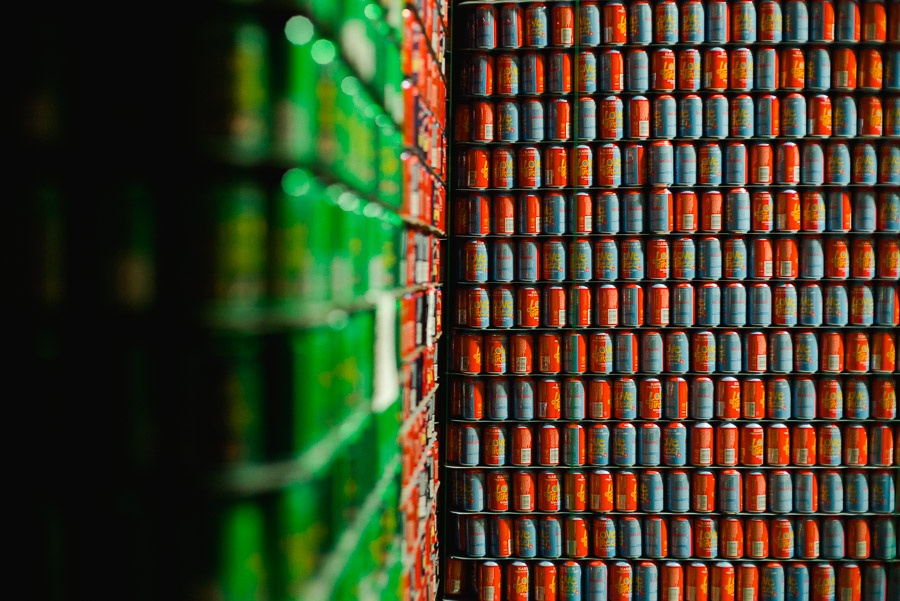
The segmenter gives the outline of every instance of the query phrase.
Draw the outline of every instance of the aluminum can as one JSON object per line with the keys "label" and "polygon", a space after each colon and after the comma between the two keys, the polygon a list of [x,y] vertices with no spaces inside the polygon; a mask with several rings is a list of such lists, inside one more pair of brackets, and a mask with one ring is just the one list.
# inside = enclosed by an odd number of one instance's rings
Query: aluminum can
{"label": "aluminum can", "polygon": [[697,301],[696,312],[698,325],[711,326],[718,326],[721,322],[721,294],[718,285],[713,283],[706,283],[699,286],[697,296]]}
{"label": "aluminum can", "polygon": [[[522,140],[533,141],[541,141],[545,139],[545,126],[544,105],[542,101],[537,99],[526,99],[521,101],[521,136]],[[520,152],[520,161],[522,156]]]}
{"label": "aluminum can", "polygon": [[855,99],[849,95],[844,94],[832,96],[832,135],[835,137],[855,137],[857,133],[857,111]]}
{"label": "aluminum can", "polygon": [[858,88],[865,90],[880,90],[883,85],[883,74],[884,72],[882,56],[879,50],[872,48],[864,48],[859,50]]}
{"label": "aluminum can", "polygon": [[[693,239],[689,238],[679,238],[673,243],[672,258],[672,278],[692,280],[696,275],[696,264],[695,251]],[[694,296],[691,292],[691,300]],[[693,307],[693,301],[690,306]],[[684,219],[688,218],[685,215]]]}
{"label": "aluminum can", "polygon": [[722,171],[723,160],[720,145],[714,143],[700,145],[699,156],[699,184],[719,185],[723,182]]}
{"label": "aluminum can", "polygon": [[597,86],[600,91],[618,93],[624,89],[625,70],[624,69],[624,60],[621,52],[616,49],[603,49],[599,55],[599,75],[594,77],[599,77],[599,82]]}
{"label": "aluminum can", "polygon": [[578,41],[580,46],[596,46],[600,44],[601,38],[601,27],[600,10],[597,2],[590,1],[581,3],[578,9],[577,18]]}
{"label": "aluminum can", "polygon": [[574,134],[576,138],[586,140],[594,140],[597,136],[597,109],[595,100],[590,97],[578,97],[576,105],[577,114],[574,126]]}
{"label": "aluminum can", "polygon": [[[779,67],[779,56],[776,50],[770,47],[757,48],[756,60],[754,62],[754,80],[755,88],[759,90],[772,91],[778,89],[780,72]],[[778,110],[770,112],[777,118]],[[775,97],[767,96],[770,99]]]}
{"label": "aluminum can", "polygon": [[548,45],[549,41],[549,28],[550,14],[547,5],[540,3],[530,4],[525,8],[525,45],[533,47],[544,47]]}
{"label": "aluminum can", "polygon": [[620,471],[615,474],[615,510],[622,512],[633,512],[637,510],[637,481],[634,473],[629,471]]}
{"label": "aluminum can", "polygon": [[[713,519],[707,518],[696,518],[693,523],[694,537],[694,550],[697,557],[708,559],[717,557],[718,539],[716,523]],[[713,599],[717,598],[716,591],[713,589]],[[715,589],[715,583],[712,588]],[[726,597],[717,597],[723,599]]]}
{"label": "aluminum can", "polygon": [[[762,472],[757,471],[753,471],[745,474],[746,507],[747,511],[760,513],[766,511],[767,502],[766,499],[766,481]],[[761,538],[767,545],[768,539],[767,534]],[[748,551],[752,550],[752,544],[747,544]],[[766,525],[765,520],[762,525]],[[766,551],[765,555],[769,554]],[[750,531],[749,524],[748,531]]]}
{"label": "aluminum can", "polygon": [[677,81],[678,89],[684,91],[696,91],[700,89],[701,77],[701,61],[699,51],[693,48],[679,50],[677,56]]}
{"label": "aluminum can", "polygon": [[[688,185],[695,185],[697,182],[697,158],[696,151],[693,145],[688,143],[680,143],[675,146],[675,184]],[[686,194],[693,195],[693,191]]]}
{"label": "aluminum can", "polygon": [[780,88],[784,90],[803,90],[806,86],[805,77],[806,71],[804,51],[798,48],[787,48],[781,51],[780,62],[781,68],[779,76],[780,82]]}
{"label": "aluminum can", "polygon": [[759,326],[767,326],[772,324],[772,299],[771,290],[767,284],[762,284],[759,283],[750,285],[749,292],[749,320],[750,325]]}
{"label": "aluminum can", "polygon": [[692,335],[693,363],[693,367],[694,371],[702,373],[713,373],[715,365],[716,348],[715,339],[711,332],[705,331],[696,332]]}
{"label": "aluminum can", "polygon": [[680,99],[679,109],[678,132],[679,137],[688,138],[698,138],[702,136],[703,128],[703,108],[701,99],[697,96],[692,94]]}
{"label": "aluminum can", "polygon": [[806,89],[827,91],[831,86],[831,67],[830,54],[825,48],[817,47],[812,47],[808,53],[808,59],[806,63]]}
{"label": "aluminum can", "polygon": [[624,131],[623,105],[620,98],[613,96],[604,98],[600,102],[600,127],[599,138],[608,139],[618,140],[622,138]]}
{"label": "aluminum can", "polygon": [[718,91],[720,92],[728,89],[728,56],[726,51],[720,47],[715,47],[704,51],[704,55],[703,66],[704,70],[703,77],[703,87],[705,90]]}
{"label": "aluminum can", "polygon": [[648,99],[643,96],[634,96],[628,100],[627,108],[628,112],[626,121],[627,127],[624,135],[630,138],[645,138],[649,137],[650,131],[650,104]]}
{"label": "aluminum can", "polygon": [[569,140],[571,137],[571,123],[572,121],[570,103],[567,99],[559,98],[555,98],[547,101],[547,122],[545,131],[549,140]]}
{"label": "aluminum can", "polygon": [[874,185],[877,181],[877,165],[878,163],[874,145],[866,143],[861,143],[854,146],[852,154],[853,167],[852,174],[852,182],[859,184]]}
{"label": "aluminum can", "polygon": [[712,0],[706,4],[706,43],[727,43],[729,40],[730,27],[729,12],[729,5],[723,0]]}
{"label": "aluminum can", "polygon": [[547,82],[547,91],[550,93],[563,94],[568,94],[572,92],[572,59],[570,54],[559,51],[553,51],[548,54],[549,68],[549,74]]}
{"label": "aluminum can", "polygon": [[713,428],[708,423],[702,422],[701,423],[693,424],[691,430],[691,464],[697,466],[708,466],[712,464]]}
{"label": "aluminum can", "polygon": [[493,94],[495,58],[485,53],[476,53],[472,58],[469,67],[468,90],[469,94],[476,96],[489,96]]}
{"label": "aluminum can", "polygon": [[808,143],[803,145],[802,154],[802,172],[801,183],[812,185],[820,185],[824,183],[825,176],[824,175],[824,155],[821,145],[814,143]]}
{"label": "aluminum can", "polygon": [[839,90],[852,90],[856,88],[857,80],[857,62],[856,51],[851,48],[835,48],[832,54],[832,89]]}
{"label": "aluminum can", "polygon": [[650,72],[650,89],[657,91],[671,91],[675,89],[675,55],[673,51],[669,49],[659,49],[652,52],[652,64]]}
{"label": "aluminum can", "polygon": [[674,97],[668,94],[664,94],[655,99],[653,103],[653,121],[652,134],[654,138],[664,138],[671,139],[676,136],[676,103]]}
{"label": "aluminum can", "polygon": [[720,510],[726,513],[738,513],[743,509],[742,497],[741,474],[736,470],[725,470],[720,473],[719,484],[719,496]]}
{"label": "aluminum can", "polygon": [[539,531],[540,551],[540,556],[548,558],[558,558],[562,556],[562,527],[560,518],[553,516],[540,516],[539,521],[540,527]]}
{"label": "aluminum can", "polygon": [[686,455],[687,445],[686,440],[687,436],[685,426],[679,423],[668,424],[665,431],[663,443],[664,449],[664,461],[665,465],[673,466],[686,465]]}
{"label": "aluminum can", "polygon": [[[747,154],[745,145],[742,143],[730,143],[726,148],[725,161],[726,159],[726,170],[725,183],[731,185],[745,185],[747,182]],[[748,207],[749,210],[749,195],[747,195]]]}
{"label": "aluminum can", "polygon": [[579,93],[588,94],[595,93],[598,89],[597,70],[597,58],[593,51],[581,51],[576,57],[577,83],[576,88]]}
{"label": "aluminum can", "polygon": [[655,470],[647,470],[641,474],[640,481],[640,496],[641,510],[646,512],[657,513],[663,511],[663,483],[661,474]]}
{"label": "aluminum can", "polygon": [[[598,147],[596,160],[597,166],[597,184],[601,186],[611,186],[616,187],[622,185],[622,161],[619,147],[614,144],[603,144]],[[609,233],[614,233],[618,231],[618,202],[617,204],[607,207],[611,209],[601,213],[601,208],[607,208],[602,205],[598,207],[598,224],[606,230],[614,230]],[[606,205],[618,199],[613,192],[602,197]],[[609,216],[605,221],[599,221],[603,216]]]}
{"label": "aluminum can", "polygon": [[517,55],[509,54],[500,54],[495,58],[496,68],[496,83],[495,92],[497,95],[508,96],[518,95],[520,90],[520,60]]}
{"label": "aluminum can", "polygon": [[704,9],[703,4],[696,0],[690,0],[681,5],[680,24],[680,39],[683,44],[699,44],[703,42],[705,38],[705,28]]}
{"label": "aluminum can", "polygon": [[[713,410],[714,406],[713,399],[713,383],[708,377],[693,378],[690,397],[691,401],[690,413],[692,418],[697,419],[711,419],[713,416]],[[714,338],[710,332],[700,332],[699,342],[695,333],[693,348],[696,349],[698,344],[703,344],[705,345],[714,344]],[[713,348],[712,355],[714,356],[715,352]]]}
{"label": "aluminum can", "polygon": [[646,51],[642,49],[628,49],[625,55],[625,90],[632,92],[645,92],[649,89],[650,83],[650,72],[649,59]]}
{"label": "aluminum can", "polygon": [[626,41],[626,10],[623,4],[618,0],[614,0],[603,5],[603,43],[609,45],[623,45]]}

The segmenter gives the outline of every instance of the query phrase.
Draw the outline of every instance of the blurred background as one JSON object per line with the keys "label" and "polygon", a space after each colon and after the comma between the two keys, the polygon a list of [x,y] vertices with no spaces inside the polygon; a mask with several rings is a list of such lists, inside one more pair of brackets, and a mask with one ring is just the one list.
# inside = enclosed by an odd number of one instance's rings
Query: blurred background
{"label": "blurred background", "polygon": [[10,137],[13,142],[9,226],[14,363],[11,426],[27,430],[26,452],[37,459],[35,468],[22,469],[29,582],[41,598],[104,597],[222,599],[413,599],[433,595],[437,547],[434,520],[438,456],[434,422],[444,203],[443,48],[447,9],[442,3],[356,0],[210,0],[142,10],[46,6],[22,9],[6,42],[12,72]]}

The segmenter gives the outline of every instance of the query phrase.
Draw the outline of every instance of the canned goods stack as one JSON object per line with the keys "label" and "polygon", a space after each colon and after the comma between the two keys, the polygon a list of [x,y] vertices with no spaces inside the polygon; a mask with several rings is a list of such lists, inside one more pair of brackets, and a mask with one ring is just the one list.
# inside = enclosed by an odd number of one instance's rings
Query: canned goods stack
{"label": "canned goods stack", "polygon": [[446,458],[445,599],[487,601],[634,599],[718,600],[833,599],[884,600],[898,597],[896,490],[900,447],[896,348],[900,311],[900,33],[900,3],[846,0],[724,1],[583,0],[578,2],[461,3],[456,9],[451,202],[452,324]]}

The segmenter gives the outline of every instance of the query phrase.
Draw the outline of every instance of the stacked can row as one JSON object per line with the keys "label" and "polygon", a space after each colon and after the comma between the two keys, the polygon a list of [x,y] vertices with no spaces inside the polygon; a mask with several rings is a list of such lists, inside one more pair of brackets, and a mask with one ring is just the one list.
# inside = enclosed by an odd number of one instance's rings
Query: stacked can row
{"label": "stacked can row", "polygon": [[[877,152],[873,143],[861,142],[854,145],[852,154],[846,142],[831,142],[824,150],[820,143],[805,143],[801,149],[795,142],[777,142],[774,152],[771,144],[754,144],[748,149],[744,143],[736,142],[726,146],[724,156],[721,147],[714,143],[704,144],[698,149],[691,143],[673,144],[666,139],[648,143],[604,144],[593,148],[585,143],[573,148],[560,145],[486,148],[472,147],[458,157],[458,186],[472,190],[507,190],[516,189],[654,186],[665,188],[673,186],[767,186],[774,183],[779,186],[808,186],[856,184],[866,186],[900,184],[900,144],[882,144]],[[750,193],[741,187],[728,192],[749,205]]]}
{"label": "stacked can row", "polygon": [[771,192],[767,189],[751,188],[748,206],[741,190],[723,191],[705,188],[699,189],[651,190],[649,196],[642,190],[602,191],[595,193],[558,191],[512,193],[503,190],[491,194],[480,191],[458,196],[454,202],[454,233],[458,235],[485,236],[642,233],[715,233],[725,231],[736,233],[874,233],[895,234],[900,231],[900,195],[895,188],[877,190],[865,187],[850,191],[829,189],[825,192],[807,189],[800,192],[788,189]]}
{"label": "stacked can row", "polygon": [[840,514],[893,513],[896,508],[895,474],[889,470],[807,470],[799,472],[771,471],[768,476],[759,471],[741,472],[734,470],[720,470],[717,482],[707,470],[690,473],[678,470],[666,471],[665,477],[657,470],[608,472],[599,468],[588,473],[577,471],[555,471],[451,470],[449,474],[454,510],[459,513],[559,512],[630,513],[709,513],[715,510],[725,514],[756,513]]}
{"label": "stacked can row", "polygon": [[608,564],[602,561],[514,561],[498,563],[494,561],[464,562],[458,559],[449,559],[444,591],[451,596],[462,595],[478,601],[617,601],[756,601],[849,601],[890,601],[900,596],[900,565],[879,562],[855,563],[804,562],[732,563],[723,560],[713,563],[691,562],[616,561]]}
{"label": "stacked can row", "polygon": [[875,44],[900,40],[900,10],[891,2],[889,11],[884,2],[848,0],[790,0],[783,3],[773,0],[763,0],[756,5],[749,0],[730,2],[722,0],[676,2],[665,0],[652,4],[647,0],[638,0],[625,4],[618,0],[605,1],[585,0],[574,5],[570,2],[536,2],[481,4],[467,15],[461,34],[465,47],[481,49],[503,49],[613,45],[685,44],[690,45],[732,43],[870,43]]}
{"label": "stacked can row", "polygon": [[448,460],[463,466],[566,466],[575,467],[587,465],[629,467],[636,466],[763,466],[891,466],[894,462],[894,431],[886,424],[804,424],[789,426],[783,423],[760,424],[751,422],[741,424],[696,422],[685,424],[673,422],[661,427],[654,423],[633,424],[623,420],[615,424],[595,423],[544,424],[537,426],[518,424],[455,424],[450,433]]}
{"label": "stacked can row", "polygon": [[[891,378],[881,377],[874,379],[871,393],[868,378],[855,376],[842,379],[830,376],[785,378],[776,376],[765,382],[760,377],[735,378],[729,375],[721,378],[668,376],[662,381],[652,376],[636,381],[632,378],[552,378],[478,379],[471,377],[454,379],[450,395],[450,415],[456,419],[497,421],[514,420],[660,420],[789,420],[894,420],[897,412],[895,384]],[[681,445],[686,441],[686,432],[673,432],[681,427],[673,424],[671,434]]]}
{"label": "stacked can row", "polygon": [[774,295],[770,286],[764,283],[748,284],[733,282],[720,286],[715,283],[700,284],[697,289],[690,283],[644,285],[633,283],[618,284],[517,286],[501,285],[489,287],[478,286],[457,289],[455,325],[476,329],[549,328],[570,326],[574,328],[627,326],[674,327],[815,327],[823,325],[834,327],[850,325],[860,327],[897,325],[897,286],[881,283],[873,288],[868,284],[853,284],[848,287],[841,284],[826,284],[824,294],[819,283],[801,284],[799,293],[792,283],[776,284]]}
{"label": "stacked can row", "polygon": [[616,50],[556,50],[493,54],[485,52],[466,53],[461,77],[463,95],[478,97],[554,94],[635,93],[657,92],[798,91],[878,92],[884,89],[894,91],[900,89],[900,51],[895,47],[885,49],[842,47],[833,49],[792,47],[780,49],[762,46],[752,49],[744,47],[726,49],[721,47],[673,49],[669,48]]}

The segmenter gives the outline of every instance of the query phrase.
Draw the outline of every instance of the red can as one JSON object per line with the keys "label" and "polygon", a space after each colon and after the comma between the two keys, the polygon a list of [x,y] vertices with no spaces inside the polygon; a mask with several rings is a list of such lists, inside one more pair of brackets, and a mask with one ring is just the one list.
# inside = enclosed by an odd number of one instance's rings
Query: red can
{"label": "red can", "polygon": [[657,91],[673,91],[675,88],[675,54],[671,49],[666,48],[653,51],[650,84],[651,89]]}
{"label": "red can", "polygon": [[565,531],[566,547],[565,551],[567,556],[580,558],[588,556],[588,542],[587,527],[583,517],[567,517],[565,524]]}
{"label": "red can", "polygon": [[785,559],[793,556],[794,549],[793,530],[790,521],[784,518],[774,518],[770,521],[771,547],[770,545],[772,557]]}
{"label": "red can", "polygon": [[505,436],[504,432],[500,427],[494,426],[485,427],[483,434],[484,438],[484,465],[495,466],[503,465],[505,461]]}
{"label": "red can", "polygon": [[843,408],[843,404],[841,386],[838,380],[834,378],[819,379],[818,394],[818,407],[817,416],[821,419],[839,419],[842,414]]}
{"label": "red can", "polygon": [[746,547],[748,557],[756,559],[766,558],[769,554],[769,541],[768,522],[764,519],[748,519],[746,526]]}
{"label": "red can", "polygon": [[626,10],[624,5],[620,3],[605,3],[603,6],[603,20],[604,30],[603,42],[606,44],[621,45],[626,43]]}
{"label": "red can", "polygon": [[469,188],[485,189],[489,187],[490,161],[488,150],[483,148],[469,148],[466,152],[467,178],[467,184]]}
{"label": "red can", "polygon": [[750,563],[744,563],[739,565],[737,569],[736,586],[736,591],[739,591],[737,598],[741,601],[751,601],[759,598],[759,578],[757,566]]}
{"label": "red can", "polygon": [[604,284],[597,287],[597,323],[601,326],[616,326],[618,323],[618,290],[613,284]]}
{"label": "red can", "polygon": [[796,239],[792,238],[780,238],[776,241],[775,252],[775,263],[776,271],[775,276],[779,278],[790,279],[797,279],[799,270],[799,254]]}
{"label": "red can", "polygon": [[570,325],[578,327],[586,327],[590,325],[590,319],[592,306],[591,301],[591,293],[589,287],[582,285],[577,285],[569,289],[570,307]]}
{"label": "red can", "polygon": [[[710,559],[717,553],[717,544],[715,532],[715,526],[713,520],[709,518],[696,518],[693,523],[694,537],[694,550],[697,557]],[[717,596],[715,589],[715,577],[716,569],[722,564],[716,564],[713,568],[713,599],[724,599],[724,597]],[[733,596],[733,582],[731,588]]]}
{"label": "red can", "polygon": [[482,348],[484,343],[482,335],[460,335],[458,338],[459,344],[457,356],[457,365],[460,372],[472,374],[478,374],[482,372]]}
{"label": "red can", "polygon": [[867,434],[865,429],[862,425],[854,424],[846,427],[844,431],[843,440],[843,462],[845,465],[858,466],[868,465],[868,449]]}
{"label": "red can", "polygon": [[781,67],[780,76],[780,88],[786,90],[802,90],[805,86],[805,60],[803,52],[800,48],[789,48],[782,50],[780,62]]}
{"label": "red can", "polygon": [[850,277],[862,279],[872,279],[875,275],[875,253],[870,238],[856,238],[851,241],[851,250]]}
{"label": "red can", "polygon": [[628,130],[631,138],[648,138],[650,134],[650,104],[648,99],[643,96],[634,96],[627,100],[628,104],[628,113],[629,126]]}
{"label": "red can", "polygon": [[540,464],[547,466],[559,464],[559,432],[556,426],[549,425],[545,425],[541,428],[540,435]]}
{"label": "red can", "polygon": [[513,476],[513,511],[526,512],[534,511],[535,505],[535,487],[534,474],[529,472],[515,472]]}
{"label": "red can", "polygon": [[595,373],[610,373],[612,369],[613,348],[611,336],[606,333],[593,333],[590,338],[590,360],[591,371]]}
{"label": "red can", "polygon": [[869,370],[870,356],[870,350],[868,336],[862,332],[855,332],[857,333],[847,334],[846,345],[845,369],[849,372],[854,373],[864,373]]}
{"label": "red can", "polygon": [[487,102],[475,102],[473,106],[473,115],[471,133],[471,140],[477,142],[490,142],[494,141],[494,114],[495,108],[493,103]]}
{"label": "red can", "polygon": [[504,374],[507,370],[507,335],[490,334],[485,336],[485,346],[488,354],[485,372],[491,374]]}
{"label": "red can", "polygon": [[743,528],[741,520],[736,518],[725,518],[720,521],[720,551],[723,556],[730,559],[743,557],[744,553],[744,539]]}
{"label": "red can", "polygon": [[754,85],[753,78],[753,58],[749,49],[745,48],[739,48],[732,51],[730,57],[730,77],[731,89],[745,91],[752,89]]}
{"label": "red can", "polygon": [[760,472],[757,471],[744,474],[745,496],[745,506],[748,512],[764,512],[766,509],[767,495],[766,481],[764,475]]}
{"label": "red can", "polygon": [[613,510],[613,481],[612,476],[607,470],[594,470],[590,475],[589,481],[590,491],[590,510],[596,512],[609,512]]}
{"label": "red can", "polygon": [[473,113],[472,108],[468,103],[457,104],[454,110],[454,115],[456,119],[454,131],[454,140],[458,142],[464,142],[472,140],[473,130]]}
{"label": "red can", "polygon": [[630,601],[632,598],[633,582],[632,575],[632,566],[628,563],[623,561],[619,561],[612,564],[610,570],[609,601]]}
{"label": "red can", "polygon": [[[660,569],[660,583],[661,591],[660,598],[666,601],[684,601],[684,577],[682,568],[677,562],[665,562]],[[665,537],[662,542],[665,544]]]}
{"label": "red can", "polygon": [[543,320],[547,326],[558,327],[566,325],[566,299],[564,289],[560,286],[549,286],[544,291],[544,298],[542,304]]}
{"label": "red can", "polygon": [[572,6],[568,4],[554,4],[551,9],[552,33],[551,39],[554,45],[571,46],[574,41],[574,11]]}
{"label": "red can", "polygon": [[573,233],[580,234],[591,234],[593,231],[593,201],[589,193],[580,192],[575,194],[573,210],[574,212],[574,229]]}
{"label": "red can", "polygon": [[660,419],[661,415],[662,395],[662,386],[658,379],[654,378],[648,378],[641,381],[639,389],[640,408],[639,412],[641,419]]}
{"label": "red can", "polygon": [[501,568],[496,562],[488,561],[478,565],[479,581],[479,601],[493,601],[494,596],[495,589],[499,595],[502,590],[501,575]]}
{"label": "red can", "polygon": [[790,437],[788,427],[783,424],[777,423],[767,426],[766,430],[767,464],[777,466],[788,466],[790,459]]}
{"label": "red can", "polygon": [[668,287],[663,284],[655,284],[650,288],[648,297],[649,313],[647,324],[653,326],[665,326],[669,325],[669,292]]}
{"label": "red can", "polygon": [[872,372],[890,373],[895,371],[896,367],[896,351],[895,338],[893,334],[884,332],[873,332],[872,355]]}
{"label": "red can", "polygon": [[841,90],[852,90],[856,88],[857,80],[857,60],[855,51],[851,48],[841,47],[832,50],[832,77],[831,81],[832,89]]}
{"label": "red can", "polygon": [[523,287],[518,289],[517,294],[517,300],[516,319],[518,327],[537,327],[539,323],[540,296],[537,290],[532,287]]}
{"label": "red can", "polygon": [[487,474],[487,486],[488,508],[492,511],[508,511],[509,507],[509,484],[508,475],[504,472],[492,471]]}
{"label": "red can", "polygon": [[872,90],[881,90],[883,82],[883,65],[881,53],[877,49],[871,48],[860,49],[858,77],[858,88]]}
{"label": "red can", "polygon": [[544,373],[559,373],[561,369],[561,336],[558,334],[550,334],[547,333],[539,335],[539,353],[540,361],[539,372]]}
{"label": "red can", "polygon": [[531,428],[527,426],[518,425],[513,429],[512,444],[512,454],[511,463],[515,466],[528,466],[532,464],[533,437]]}
{"label": "red can", "polygon": [[709,570],[705,564],[697,562],[687,565],[686,591],[687,593],[685,601],[709,601],[708,593],[709,587]]}
{"label": "red can", "polygon": [[625,512],[633,512],[637,510],[637,480],[635,474],[629,471],[620,471],[615,474],[615,510]]}
{"label": "red can", "polygon": [[740,417],[740,403],[741,399],[740,388],[740,382],[733,378],[727,377],[718,380],[716,387],[716,417],[720,419],[735,420]]}
{"label": "red can", "polygon": [[742,425],[740,434],[741,438],[740,445],[741,457],[740,461],[742,465],[751,466],[758,466],[763,464],[763,428],[757,424]]}
{"label": "red can", "polygon": [[[773,200],[771,194],[767,191],[760,192],[756,191],[751,194],[751,230],[766,232],[771,231],[773,226]],[[768,172],[770,184],[772,180],[772,170]],[[758,175],[765,175],[764,170]],[[771,157],[771,148],[769,157]]]}
{"label": "red can", "polygon": [[725,91],[728,87],[728,58],[727,53],[723,48],[718,47],[705,50],[703,65],[704,69],[703,78],[703,85],[705,89],[715,91]]}
{"label": "red can", "polygon": [[582,472],[567,472],[564,477],[565,505],[566,510],[571,511],[586,511],[587,480]]}
{"label": "red can", "polygon": [[[757,373],[766,372],[767,344],[766,336],[761,332],[751,332],[747,334],[745,351],[747,354],[747,371]],[[746,404],[746,397],[745,400],[745,413],[744,417],[762,417],[760,410],[758,414],[747,415]],[[765,397],[757,397],[761,400]]]}
{"label": "red can", "polygon": [[560,400],[561,398],[559,381],[550,379],[542,379],[538,381],[537,394],[537,413],[536,417],[540,419],[559,419],[561,414]]}
{"label": "red can", "polygon": [[548,601],[557,601],[557,570],[554,564],[548,561],[541,561],[534,567],[535,571],[535,598],[542,598]]}
{"label": "red can", "polygon": [[691,489],[693,493],[691,506],[693,510],[706,512],[711,511],[715,508],[716,494],[716,479],[711,472],[694,472],[691,476]]}
{"label": "red can", "polygon": [[809,106],[807,119],[810,126],[807,135],[817,137],[828,137],[832,135],[832,106],[829,96],[823,94],[819,94],[809,98],[808,102]]}
{"label": "red can", "polygon": [[716,465],[731,466],[737,465],[738,441],[738,429],[736,425],[732,424],[722,424],[715,427],[716,435],[715,449]]}
{"label": "red can", "polygon": [[[880,99],[876,96],[867,96],[859,99],[859,110],[860,118],[859,135],[864,136],[881,136],[883,132],[884,117],[883,108]],[[854,151],[854,178],[857,170],[861,170],[865,163],[861,160],[857,158],[857,154],[862,148],[858,146]],[[882,183],[887,183],[882,179]]]}
{"label": "red can", "polygon": [[678,86],[680,90],[691,91],[699,89],[701,84],[700,78],[701,66],[700,54],[698,50],[692,48],[688,49],[683,49],[678,51]]}
{"label": "red can", "polygon": [[549,146],[544,153],[544,186],[551,187],[564,187],[568,185],[568,172],[567,149],[561,146]]}
{"label": "red can", "polygon": [[752,184],[771,184],[773,180],[773,170],[772,147],[767,143],[751,145],[749,181]]}
{"label": "red can", "polygon": [[701,230],[709,232],[717,232],[722,230],[722,196],[720,192],[716,191],[705,191],[702,195],[701,220]]}
{"label": "red can", "polygon": [[561,506],[560,483],[556,472],[540,472],[538,475],[538,493],[537,506],[539,511],[550,511],[554,512],[559,511]]}
{"label": "red can", "polygon": [[[897,239],[885,238],[878,241],[877,253],[876,274],[880,278],[896,279],[900,278],[900,243]],[[895,314],[897,305],[895,303]]]}
{"label": "red can", "polygon": [[[591,186],[593,182],[593,153],[590,147],[586,145],[579,145],[575,150],[575,160],[572,165],[573,172],[572,176],[576,186],[585,187]],[[584,192],[581,196],[589,196]]]}
{"label": "red can", "polygon": [[647,277],[651,279],[667,279],[669,274],[669,249],[668,244],[665,239],[659,238],[652,238],[647,245]]}
{"label": "red can", "polygon": [[589,419],[609,419],[611,412],[612,400],[610,386],[608,380],[592,379],[588,385],[588,415]]}
{"label": "red can", "polygon": [[823,332],[820,336],[821,356],[820,365],[820,369],[825,372],[838,373],[844,371],[844,342],[843,337],[840,333],[834,332]]}
{"label": "red can", "polygon": [[693,423],[691,430],[691,464],[697,466],[707,466],[712,465],[713,432],[713,428],[709,423]]}
{"label": "red can", "polygon": [[815,464],[816,460],[816,432],[813,426],[806,424],[802,424],[793,427],[792,438],[792,461],[793,465],[804,466],[811,466]]}
{"label": "red can", "polygon": [[529,566],[523,562],[517,561],[507,564],[507,572],[506,576],[507,582],[507,595],[506,599],[509,601],[528,601],[529,581]]}
{"label": "red can", "polygon": [[675,221],[674,230],[680,232],[693,232],[697,231],[698,223],[698,203],[696,195],[693,191],[680,191],[675,194]]}
{"label": "red can", "polygon": [[[762,380],[758,378],[749,378],[742,381],[742,417],[746,419],[761,419],[765,417],[765,386]],[[754,342],[748,343],[751,359],[753,356]],[[762,338],[763,344],[765,341],[765,337],[763,334]],[[760,445],[760,452],[763,446]],[[759,349],[758,342],[756,348]]]}
{"label": "red can", "polygon": [[515,334],[510,337],[511,359],[511,373],[532,373],[533,367],[533,339],[531,335]]}
{"label": "red can", "polygon": [[[837,585],[840,592],[840,597],[841,601],[861,601],[862,581],[860,568],[858,564],[841,564],[839,568]],[[879,6],[883,12],[883,3],[867,2],[862,6],[867,7],[874,5]]]}

